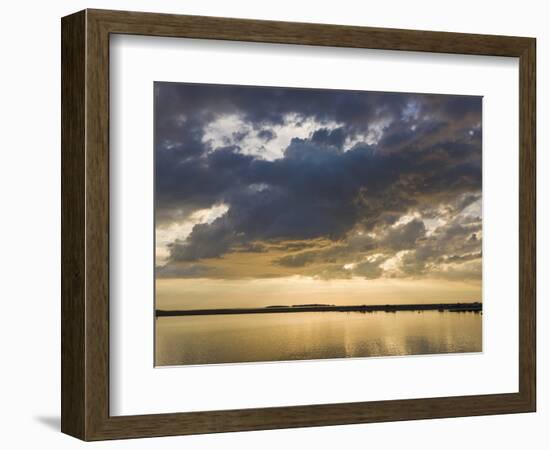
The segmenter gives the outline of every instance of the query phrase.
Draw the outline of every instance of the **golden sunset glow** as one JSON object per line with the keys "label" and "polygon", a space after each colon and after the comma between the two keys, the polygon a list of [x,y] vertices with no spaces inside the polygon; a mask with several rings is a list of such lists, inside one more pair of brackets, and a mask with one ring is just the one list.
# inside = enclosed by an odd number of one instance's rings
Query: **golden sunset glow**
{"label": "golden sunset glow", "polygon": [[203,308],[254,307],[276,305],[291,305],[297,303],[321,303],[341,305],[424,303],[450,303],[458,301],[467,302],[478,301],[481,297],[481,282],[450,281],[441,279],[408,280],[404,279],[378,279],[366,282],[363,278],[355,278],[347,280],[320,280],[309,277],[293,276],[264,279],[237,279],[233,280],[211,279],[159,279],[156,285],[157,305],[158,309],[194,309],[199,305]]}

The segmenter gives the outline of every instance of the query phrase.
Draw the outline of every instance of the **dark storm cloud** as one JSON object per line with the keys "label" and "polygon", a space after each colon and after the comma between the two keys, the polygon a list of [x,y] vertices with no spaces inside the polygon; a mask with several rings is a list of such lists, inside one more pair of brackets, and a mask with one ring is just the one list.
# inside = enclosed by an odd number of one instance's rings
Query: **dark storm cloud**
{"label": "dark storm cloud", "polygon": [[312,134],[311,139],[312,143],[316,144],[327,145],[332,145],[338,148],[342,147],[346,139],[346,133],[345,128],[341,127],[334,130],[330,130],[326,128],[322,128],[316,131]]}
{"label": "dark storm cloud", "polygon": [[[196,225],[186,243],[172,247],[172,256],[176,259],[190,260],[223,255],[232,245],[249,241],[271,239],[310,239],[324,236],[333,239],[340,239],[356,224],[362,222],[367,228],[372,228],[388,211],[389,206],[394,213],[390,220],[394,220],[417,202],[416,195],[433,193],[450,197],[475,188],[479,181],[473,174],[476,170],[468,164],[461,164],[439,171],[435,169],[419,174],[420,168],[428,166],[417,161],[409,161],[401,155],[378,155],[372,148],[364,146],[342,153],[331,147],[321,148],[309,141],[294,140],[289,147],[284,158],[274,161],[259,161],[250,156],[242,155],[229,148],[216,151],[206,156],[200,168],[193,164],[183,164],[179,169],[180,176],[185,180],[180,186],[188,188],[189,192],[181,190],[187,198],[195,200],[211,195],[210,203],[221,202],[230,205],[229,212],[209,225]],[[396,183],[404,189],[384,199],[384,196]],[[412,179],[406,180],[408,174]]]}
{"label": "dark storm cloud", "polygon": [[257,136],[261,139],[265,141],[270,141],[276,138],[276,134],[274,131],[267,129],[261,129],[257,134]]}
{"label": "dark storm cloud", "polygon": [[156,112],[160,121],[164,124],[169,123],[184,110],[184,114],[192,113],[207,117],[213,114],[232,114],[237,112],[243,115],[245,119],[258,126],[283,123],[283,115],[294,112],[304,117],[314,117],[320,120],[334,120],[344,122],[350,126],[388,115],[399,115],[407,103],[409,96],[400,94],[374,92],[370,93],[351,91],[281,88],[173,83],[156,83]]}
{"label": "dark storm cloud", "polygon": [[[171,259],[175,261],[197,261],[248,248],[264,251],[258,241],[292,241],[325,238],[338,243],[359,226],[364,232],[394,224],[400,216],[413,209],[430,213],[437,204],[460,210],[478,199],[481,188],[481,99],[476,97],[228,86],[165,83],[155,83],[156,218],[158,225],[184,219],[197,210],[223,204],[228,206],[227,212],[210,223],[196,224],[185,241],[175,241],[169,247]],[[293,115],[294,126],[299,128],[304,120],[314,120],[320,125],[306,138],[293,138],[279,159],[267,160],[252,154],[244,154],[240,143],[250,135],[251,128],[261,141],[270,142],[278,137],[272,127],[287,123],[289,115]],[[412,248],[426,232],[422,220],[413,220],[385,234],[385,240],[372,245],[394,250]],[[214,148],[204,137],[207,126],[215,120],[226,115],[238,116],[250,129],[233,130],[223,146]],[[278,261],[281,265],[298,266],[306,264],[317,257],[300,254]],[[411,272],[421,271],[430,257],[419,254],[409,263]],[[474,227],[456,223],[460,230],[447,229],[447,239],[453,239],[452,233],[475,233]],[[372,261],[357,266],[366,273],[373,275],[379,271]],[[379,138],[369,143],[365,136],[375,128]],[[352,148],[344,148],[349,141],[354,141]],[[426,247],[436,254],[437,248]]]}
{"label": "dark storm cloud", "polygon": [[384,245],[393,250],[401,250],[415,247],[417,240],[425,235],[426,231],[424,223],[421,220],[415,219],[399,227],[391,228],[387,234],[381,242]]}
{"label": "dark storm cloud", "polygon": [[[416,247],[421,239],[425,236],[426,230],[423,222],[416,218],[407,223],[383,229],[381,235],[375,238],[366,234],[356,235],[347,239],[338,245],[323,249],[316,249],[286,256],[279,258],[275,263],[288,267],[302,267],[312,263],[332,263],[345,258],[349,258],[355,255],[366,255],[373,253],[377,255],[373,260],[358,262],[353,269],[353,273],[360,272],[368,268],[374,269],[373,264],[378,265],[398,251],[410,249]],[[383,255],[377,252],[384,252]]]}
{"label": "dark storm cloud", "polygon": [[333,90],[284,88],[173,83],[155,83],[157,136],[161,139],[176,140],[181,136],[179,128],[183,118],[202,121],[206,123],[214,117],[226,114],[238,114],[257,128],[284,123],[285,114],[293,113],[304,118],[311,117],[321,121],[331,120],[342,123],[348,132],[364,130],[366,126],[380,119],[398,119],[403,124],[411,124],[422,121],[430,126],[441,125],[447,122],[468,119],[473,123],[481,121],[481,98],[470,96],[455,96]]}
{"label": "dark storm cloud", "polygon": [[[412,275],[423,275],[431,266],[440,266],[441,264],[471,262],[480,263],[481,253],[481,245],[477,238],[472,240],[471,236],[481,230],[481,218],[467,215],[456,217],[448,223],[437,229],[433,235],[419,243],[414,250],[406,254],[403,259],[403,272]],[[481,274],[480,264],[474,271],[471,265],[467,273],[463,273],[464,277],[471,276],[479,278]]]}

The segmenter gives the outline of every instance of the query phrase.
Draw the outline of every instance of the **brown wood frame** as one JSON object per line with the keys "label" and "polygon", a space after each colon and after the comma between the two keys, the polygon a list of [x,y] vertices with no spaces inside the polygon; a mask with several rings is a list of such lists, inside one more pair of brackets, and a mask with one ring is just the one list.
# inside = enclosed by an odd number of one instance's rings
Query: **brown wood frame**
{"label": "brown wood frame", "polygon": [[[281,22],[99,10],[86,10],[62,18],[62,375],[62,431],[84,440],[95,440],[300,427],[525,412],[535,411],[536,405],[536,281],[535,141],[536,137],[535,106],[536,40],[532,38]],[[520,93],[519,111],[520,123],[519,156],[520,160],[519,301],[519,392],[500,394],[265,408],[130,416],[109,416],[109,35],[113,33],[325,46],[515,57],[519,57]]]}

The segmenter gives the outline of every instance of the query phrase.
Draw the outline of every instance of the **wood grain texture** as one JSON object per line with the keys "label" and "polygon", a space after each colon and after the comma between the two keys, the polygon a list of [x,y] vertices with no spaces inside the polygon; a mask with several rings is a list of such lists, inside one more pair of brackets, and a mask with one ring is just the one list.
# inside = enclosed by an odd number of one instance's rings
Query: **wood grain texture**
{"label": "wood grain texture", "polygon": [[94,10],[87,10],[90,18],[100,21],[110,32],[139,35],[177,37],[273,43],[394,50],[468,54],[472,55],[521,56],[530,38],[472,34],[366,27],[240,19],[133,12]]}
{"label": "wood grain texture", "polygon": [[519,155],[520,159],[519,178],[520,182],[519,203],[519,321],[519,376],[520,392],[535,411],[536,407],[536,42],[533,38],[526,47],[520,58],[520,103],[519,107],[520,129]]}
{"label": "wood grain texture", "polygon": [[[294,23],[98,10],[87,10],[62,19],[62,243],[62,431],[85,440],[95,440],[283,428],[509,413],[534,411],[536,403],[535,274],[535,39],[528,38]],[[520,315],[519,392],[503,394],[253,409],[113,417],[109,415],[109,36],[113,33],[325,46],[520,57],[520,206],[520,285],[519,289]]]}
{"label": "wood grain texture", "polygon": [[85,387],[85,316],[84,312],[85,290],[85,210],[84,206],[85,192],[85,43],[85,12],[80,12],[62,19],[62,47],[61,51],[62,63],[62,119],[61,140],[62,144],[61,179],[62,202],[61,207],[62,253],[61,263],[62,267],[61,289],[62,293],[61,350],[62,354],[61,381],[62,385],[61,428],[63,432],[79,437],[84,435]]}

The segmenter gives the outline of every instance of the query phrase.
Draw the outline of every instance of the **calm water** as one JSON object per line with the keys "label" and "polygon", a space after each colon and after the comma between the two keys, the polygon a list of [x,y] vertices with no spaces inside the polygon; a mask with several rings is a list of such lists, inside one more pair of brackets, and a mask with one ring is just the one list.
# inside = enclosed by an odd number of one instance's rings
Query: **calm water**
{"label": "calm water", "polygon": [[161,317],[156,319],[156,365],[172,365],[271,361],[380,356],[408,355],[482,351],[482,315],[478,313],[425,311],[421,312],[402,312],[393,313],[323,312]]}

